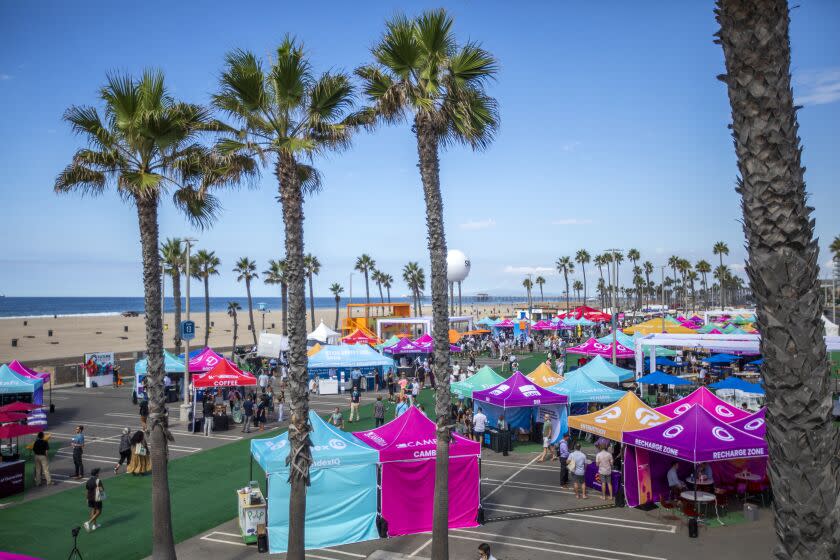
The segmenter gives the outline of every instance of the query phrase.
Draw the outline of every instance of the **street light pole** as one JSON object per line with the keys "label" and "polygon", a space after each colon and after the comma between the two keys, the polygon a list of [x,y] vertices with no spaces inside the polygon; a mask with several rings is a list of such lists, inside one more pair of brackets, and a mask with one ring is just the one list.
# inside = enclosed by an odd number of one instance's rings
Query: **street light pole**
{"label": "street light pole", "polygon": [[[188,237],[181,240],[186,244],[185,266],[186,298],[185,307],[186,321],[190,320],[191,299],[190,296],[190,283],[191,276],[190,257],[192,244],[198,241]],[[190,355],[190,340],[184,340],[185,346],[184,363],[185,361],[185,375],[184,373],[182,396],[183,402],[187,407],[187,413],[188,415],[189,406],[188,402],[189,398],[190,371],[189,367]],[[182,413],[182,419],[187,419],[186,413]],[[180,324],[175,327],[180,330]]]}
{"label": "street light pole", "polygon": [[661,273],[661,286],[662,304],[661,308],[662,316],[662,331],[663,335],[666,331],[665,324],[665,305],[664,282],[664,271],[667,265],[660,265]]}

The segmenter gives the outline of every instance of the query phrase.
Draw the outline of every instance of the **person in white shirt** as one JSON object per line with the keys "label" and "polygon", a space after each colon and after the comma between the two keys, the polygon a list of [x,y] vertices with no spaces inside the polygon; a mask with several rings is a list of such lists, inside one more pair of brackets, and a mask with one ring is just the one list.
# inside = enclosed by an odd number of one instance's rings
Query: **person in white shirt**
{"label": "person in white shirt", "polygon": [[581,450],[581,444],[577,443],[573,452],[569,456],[567,461],[574,485],[575,494],[577,499],[586,499],[586,487],[585,480],[586,456]]}
{"label": "person in white shirt", "polygon": [[479,407],[476,413],[473,418],[473,430],[476,441],[481,442],[483,438],[486,429],[487,419],[486,415],[484,414],[482,408]]}
{"label": "person in white shirt", "polygon": [[612,476],[613,459],[612,454],[608,452],[606,446],[595,456],[595,461],[598,467],[602,488],[602,499],[607,501],[608,495],[612,499],[613,493],[611,482]]}

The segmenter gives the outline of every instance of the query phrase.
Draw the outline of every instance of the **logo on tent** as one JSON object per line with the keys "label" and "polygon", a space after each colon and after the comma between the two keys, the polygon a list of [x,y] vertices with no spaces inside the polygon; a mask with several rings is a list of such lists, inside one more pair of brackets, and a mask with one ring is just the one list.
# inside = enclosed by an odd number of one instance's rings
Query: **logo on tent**
{"label": "logo on tent", "polygon": [[495,396],[503,394],[503,393],[509,389],[509,385],[503,384],[498,387],[492,391],[491,390],[490,394]]}
{"label": "logo on tent", "polygon": [[730,418],[734,416],[734,414],[729,408],[724,405],[717,405],[715,408],[716,413],[720,416]]}
{"label": "logo on tent", "polygon": [[275,442],[268,442],[267,446],[269,450],[273,451],[281,449],[285,447],[287,443],[287,439],[281,439]]}
{"label": "logo on tent", "polygon": [[524,397],[539,396],[540,394],[539,390],[533,385],[524,385],[519,388]]}
{"label": "logo on tent", "polygon": [[675,408],[673,412],[677,416],[681,415],[688,411],[692,405],[691,403],[685,403]]}
{"label": "logo on tent", "polygon": [[345,449],[347,445],[343,440],[335,439],[330,439],[329,441],[329,445],[332,449],[339,450]]}
{"label": "logo on tent", "polygon": [[412,442],[406,442],[398,443],[395,447],[399,449],[406,448],[419,447],[432,445],[436,445],[436,438],[429,438],[427,439],[414,441]]}
{"label": "logo on tent", "polygon": [[760,429],[765,423],[764,419],[760,418],[756,418],[744,425],[744,430],[749,431],[754,431]]}
{"label": "logo on tent", "polygon": [[373,431],[369,431],[364,434],[365,437],[369,439],[378,446],[383,447],[387,446],[387,441]]}
{"label": "logo on tent", "polygon": [[735,438],[724,428],[719,426],[715,426],[712,431],[713,436],[718,439],[722,441],[734,441]]}
{"label": "logo on tent", "polygon": [[618,406],[614,406],[594,418],[594,421],[598,423],[605,423],[611,419],[615,419],[620,417],[622,412],[621,408]]}
{"label": "logo on tent", "polygon": [[640,408],[636,410],[635,415],[640,424],[646,426],[654,426],[660,424],[661,415],[651,410]]}
{"label": "logo on tent", "polygon": [[684,427],[678,424],[673,426],[672,426],[667,429],[662,433],[663,437],[671,439],[676,437],[684,431]]}

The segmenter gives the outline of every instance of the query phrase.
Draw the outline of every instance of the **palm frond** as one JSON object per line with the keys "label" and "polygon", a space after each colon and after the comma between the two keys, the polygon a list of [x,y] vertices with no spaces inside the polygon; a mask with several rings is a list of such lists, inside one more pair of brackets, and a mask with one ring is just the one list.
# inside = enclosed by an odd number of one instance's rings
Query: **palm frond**
{"label": "palm frond", "polygon": [[129,75],[123,75],[114,73],[107,76],[107,84],[101,89],[101,97],[105,103],[105,108],[106,117],[114,127],[125,131],[132,128],[141,111],[141,101],[137,86]]}
{"label": "palm frond", "polygon": [[445,116],[445,120],[448,126],[446,131],[441,138],[442,145],[446,146],[455,143],[465,144],[476,150],[484,149],[492,142],[499,125],[499,117],[497,103],[495,99],[487,95],[481,90],[469,87],[462,88],[450,88],[439,113]]}
{"label": "palm frond", "polygon": [[342,116],[354,104],[354,89],[348,75],[341,73],[333,74],[325,72],[315,83],[309,93],[309,103],[308,114],[310,121],[331,123],[340,120]]}
{"label": "palm frond", "polygon": [[366,126],[372,126],[374,117],[379,118],[390,124],[402,120],[405,116],[405,111],[408,101],[406,82],[397,82],[386,72],[372,66],[364,66],[357,69],[355,73],[362,81],[362,91],[374,105],[369,109],[360,113],[358,117],[360,123]]}
{"label": "palm frond", "polygon": [[220,200],[213,195],[206,192],[202,192],[189,186],[185,186],[174,191],[172,198],[174,205],[183,212],[192,225],[201,229],[205,229],[211,225],[221,208]]}
{"label": "palm frond", "polygon": [[278,105],[285,110],[291,110],[298,107],[303,101],[307,88],[311,86],[312,82],[310,66],[304,55],[303,46],[292,37],[287,35],[277,50],[277,58],[271,67],[269,82]]}
{"label": "palm frond", "polygon": [[267,110],[268,102],[268,93],[265,89],[265,78],[263,70],[259,61],[255,55],[249,51],[239,49],[231,52],[226,55],[225,67],[219,80],[221,92],[213,96],[213,104],[218,108],[232,115],[244,119],[251,113]]}
{"label": "palm frond", "polygon": [[107,184],[107,177],[105,173],[93,169],[78,162],[74,161],[61,172],[56,179],[53,190],[57,193],[66,193],[78,191],[83,194],[94,195],[102,194]]}
{"label": "palm frond", "polygon": [[427,64],[439,62],[453,55],[455,50],[455,39],[452,32],[453,20],[444,9],[438,9],[425,12],[417,19],[416,27],[418,40],[423,49],[424,58],[431,59],[426,61]]}
{"label": "palm frond", "polygon": [[386,23],[386,31],[379,44],[373,48],[372,53],[378,63],[387,68],[402,80],[408,80],[416,70],[422,54],[420,45],[418,41],[415,24],[403,15],[398,15]]}
{"label": "palm frond", "polygon": [[301,189],[304,194],[314,194],[320,192],[322,189],[322,178],[320,172],[312,166],[297,162],[297,172],[299,184]]}
{"label": "palm frond", "polygon": [[72,106],[64,112],[63,119],[69,123],[73,132],[87,137],[88,141],[104,149],[112,149],[115,143],[115,138],[103,123],[97,110],[93,107],[79,106]]}
{"label": "palm frond", "polygon": [[481,85],[489,79],[494,78],[498,70],[498,62],[491,54],[476,43],[468,43],[450,58],[448,72],[455,81],[457,85],[462,87],[467,84]]}

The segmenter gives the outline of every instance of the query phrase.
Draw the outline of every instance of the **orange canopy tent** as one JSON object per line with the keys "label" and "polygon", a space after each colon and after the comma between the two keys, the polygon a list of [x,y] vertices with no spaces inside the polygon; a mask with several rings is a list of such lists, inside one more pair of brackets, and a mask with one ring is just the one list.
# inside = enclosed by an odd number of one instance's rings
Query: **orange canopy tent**
{"label": "orange canopy tent", "polygon": [[550,387],[564,381],[564,377],[556,373],[543,361],[539,366],[526,376],[530,380],[541,387],[546,388]]}
{"label": "orange canopy tent", "polygon": [[652,427],[670,420],[670,418],[649,407],[632,392],[628,391],[625,396],[611,406],[589,414],[569,416],[568,421],[569,428],[573,428],[615,441],[621,441],[623,432],[641,430]]}
{"label": "orange canopy tent", "polygon": [[449,329],[448,333],[449,339],[450,344],[455,344],[462,338],[463,334],[459,332],[452,329]]}
{"label": "orange canopy tent", "polygon": [[492,331],[485,329],[477,329],[475,330],[466,331],[459,334],[463,335],[461,336],[477,335],[490,333]]}

